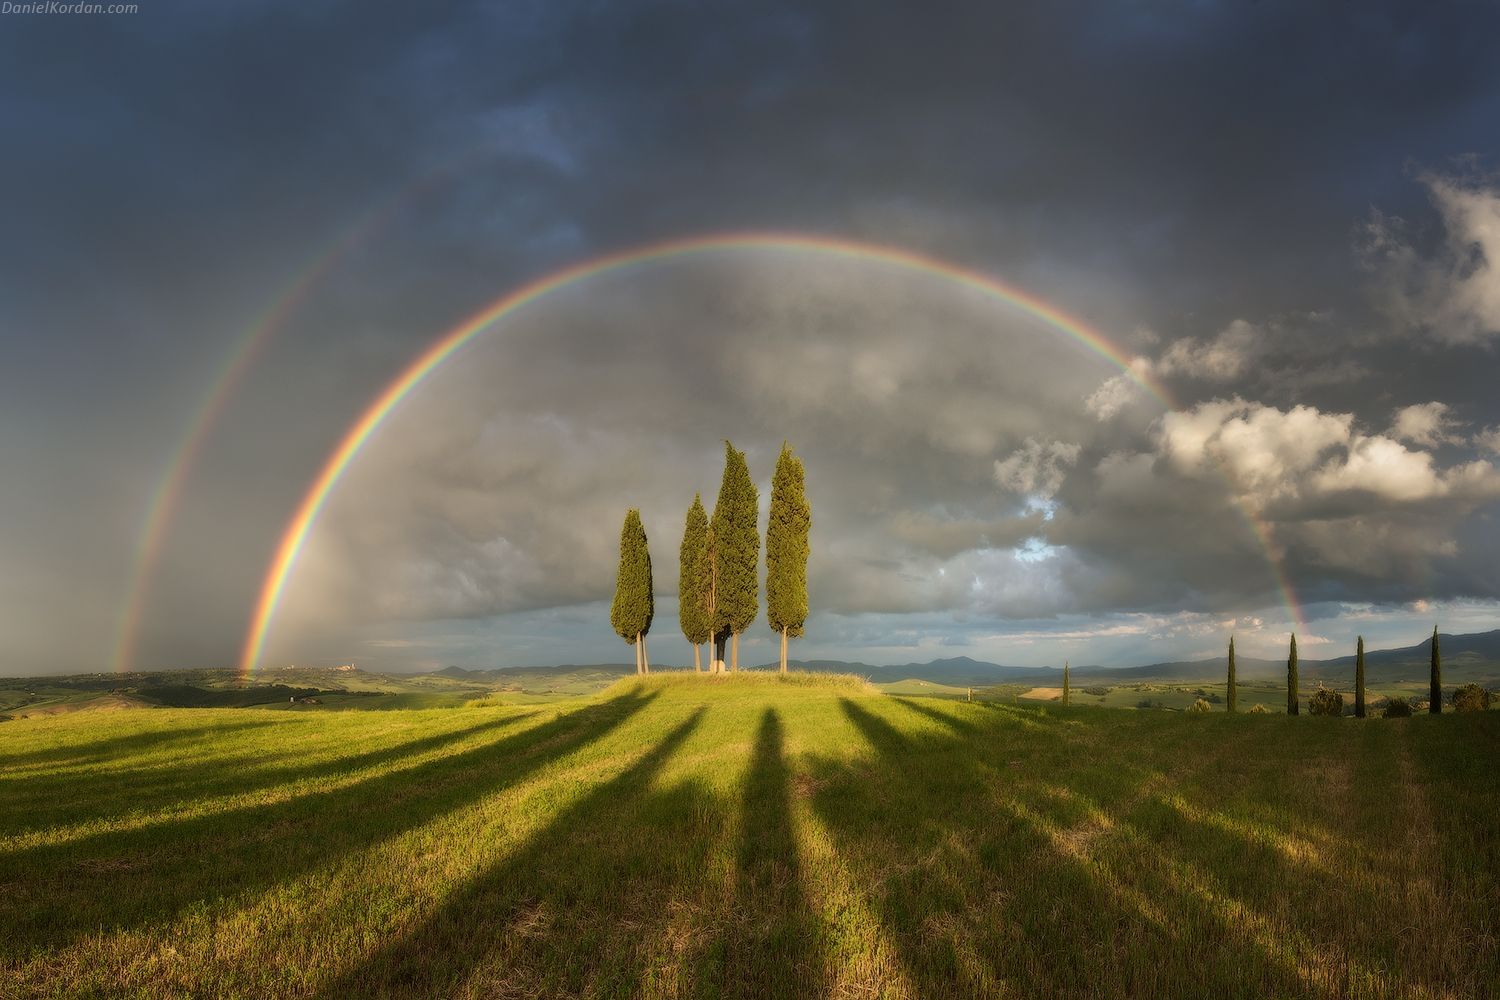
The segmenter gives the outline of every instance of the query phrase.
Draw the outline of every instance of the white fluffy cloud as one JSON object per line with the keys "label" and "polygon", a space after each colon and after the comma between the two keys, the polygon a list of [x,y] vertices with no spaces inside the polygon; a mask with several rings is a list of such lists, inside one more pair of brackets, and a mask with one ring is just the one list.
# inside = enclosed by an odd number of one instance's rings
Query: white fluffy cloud
{"label": "white fluffy cloud", "polygon": [[1423,178],[1443,225],[1443,244],[1434,254],[1423,254],[1407,236],[1403,220],[1376,213],[1365,227],[1361,249],[1369,266],[1379,275],[1388,307],[1399,320],[1443,342],[1468,343],[1486,340],[1500,333],[1500,190],[1485,184],[1436,176]]}
{"label": "white fluffy cloud", "polygon": [[1157,374],[1163,376],[1180,376],[1218,382],[1227,382],[1240,378],[1246,373],[1257,353],[1262,337],[1260,329],[1241,319],[1236,319],[1210,340],[1186,338],[1173,342],[1150,367]]}
{"label": "white fluffy cloud", "polygon": [[1186,411],[1170,413],[1163,417],[1158,436],[1159,451],[1178,471],[1195,474],[1213,470],[1222,471],[1240,494],[1262,503],[1298,494],[1303,476],[1317,468],[1329,450],[1349,440],[1353,418],[1348,414],[1325,414],[1310,406],[1297,406],[1285,411],[1236,398],[1206,402]]}
{"label": "white fluffy cloud", "polygon": [[1079,444],[1026,438],[1024,446],[994,464],[994,478],[1002,490],[1045,501],[1053,498],[1061,487],[1069,469],[1076,463],[1080,452]]}
{"label": "white fluffy cloud", "polygon": [[[1212,401],[1163,417],[1158,434],[1159,453],[1182,473],[1222,472],[1242,500],[1263,511],[1277,503],[1312,502],[1358,494],[1402,504],[1457,497],[1476,502],[1500,495],[1500,471],[1483,459],[1439,470],[1430,451],[1413,450],[1395,436],[1362,433],[1351,414],[1327,414],[1305,404],[1285,410],[1237,399]],[[1398,411],[1397,427],[1405,427],[1404,441],[1434,443],[1444,428],[1442,403]]]}
{"label": "white fluffy cloud", "polygon": [[1457,443],[1460,439],[1454,432],[1458,423],[1451,415],[1450,407],[1445,403],[1435,401],[1401,408],[1395,412],[1390,433],[1394,438],[1424,447],[1435,447],[1441,444]]}
{"label": "white fluffy cloud", "polygon": [[1086,411],[1100,421],[1109,421],[1128,405],[1141,397],[1141,391],[1138,383],[1129,374],[1121,373],[1108,378],[1086,397],[1084,403]]}

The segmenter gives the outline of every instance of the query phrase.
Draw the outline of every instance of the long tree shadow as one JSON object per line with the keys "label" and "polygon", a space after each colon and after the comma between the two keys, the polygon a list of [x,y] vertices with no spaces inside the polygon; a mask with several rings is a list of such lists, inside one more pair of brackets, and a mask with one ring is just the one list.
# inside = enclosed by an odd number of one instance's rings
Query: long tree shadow
{"label": "long tree shadow", "polygon": [[[631,691],[607,701],[565,713],[524,731],[323,793],[301,795],[290,800],[179,820],[167,825],[117,832],[82,842],[41,846],[11,855],[11,871],[19,876],[0,897],[0,956],[7,959],[66,944],[82,935],[169,921],[191,904],[241,898],[311,868],[326,866],[347,855],[516,784],[551,762],[597,741],[646,706],[656,695]],[[506,725],[502,718],[484,729]]]}
{"label": "long tree shadow", "polygon": [[[74,823],[99,824],[124,815],[139,816],[185,803],[198,806],[213,798],[230,797],[322,777],[336,777],[439,750],[443,746],[523,720],[534,712],[488,720],[352,754],[335,755],[315,763],[289,766],[246,766],[244,762],[262,759],[255,754],[213,759],[191,769],[108,770],[72,775],[54,775],[6,783],[0,814],[0,835],[16,836]],[[164,820],[140,824],[153,827],[171,822],[170,815]],[[280,757],[297,759],[296,749],[290,749]]]}
{"label": "long tree shadow", "polygon": [[6,751],[0,757],[3,766],[0,771],[33,767],[41,765],[82,766],[119,758],[124,755],[159,749],[166,745],[276,725],[275,719],[248,719],[190,727],[151,729],[123,734],[119,736],[76,742],[19,752]]}
{"label": "long tree shadow", "polygon": [[688,783],[652,793],[651,785],[666,763],[699,725],[707,709],[701,707],[620,773],[564,809],[526,843],[442,901],[434,911],[318,992],[329,1000],[351,997],[633,995],[649,974],[650,953],[681,894],[690,894],[700,879],[712,839],[708,832],[723,825],[713,796]]}
{"label": "long tree shadow", "polygon": [[[734,990],[758,997],[788,997],[820,994],[825,988],[827,971],[823,961],[820,924],[807,903],[791,814],[791,774],[784,757],[784,735],[780,717],[774,708],[767,708],[762,715],[741,806],[741,828],[733,903],[734,918],[724,947],[723,982]],[[707,978],[711,983],[716,976],[709,970]]]}
{"label": "long tree shadow", "polygon": [[973,736],[977,731],[976,724],[959,718],[955,715],[939,710],[912,698],[899,697],[892,700],[912,711],[936,722],[963,736]]}
{"label": "long tree shadow", "polygon": [[[813,803],[841,852],[874,881],[884,877],[871,899],[920,995],[991,995],[1013,990],[1040,995],[1089,995],[1108,982],[1119,992],[1187,995],[1210,989],[1246,996],[1245,983],[1215,983],[1200,966],[1182,961],[1183,936],[1193,924],[1213,918],[1210,903],[1165,882],[1139,889],[1140,880],[1093,849],[1096,839],[1110,833],[1109,819],[1083,794],[1030,779],[1010,784],[1006,758],[1020,748],[1000,731],[984,739],[910,739],[873,711],[846,700],[842,710],[877,754],[874,761],[841,776],[825,771],[826,786]],[[1212,968],[1263,968],[1268,964],[1256,941],[1228,934],[1196,944],[1220,952]],[[1121,775],[1114,798],[1126,802],[1148,772],[1107,762],[1089,781],[1114,771]],[[1249,993],[1267,988],[1276,993],[1298,994],[1304,985],[1291,971],[1271,969]]]}
{"label": "long tree shadow", "polygon": [[[1022,747],[979,720],[976,738],[939,739],[929,725],[904,734],[880,707],[846,702],[842,710],[874,751],[874,760],[822,762],[823,787],[813,804],[842,854],[879,886],[870,899],[922,995],[1181,995],[1345,997],[1482,995],[1497,971],[1493,877],[1482,869],[1482,850],[1494,850],[1494,787],[1464,742],[1423,729],[1430,766],[1453,778],[1452,788],[1411,777],[1415,790],[1390,801],[1408,736],[1400,728],[1300,727],[1297,744],[1278,754],[1251,753],[1268,746],[1266,723],[1253,720],[1121,722],[1119,746],[1090,745],[1088,731],[1075,734],[1063,757],[1048,753],[1017,771],[1004,765]],[[1461,821],[1433,819],[1423,791],[1448,799]],[[1365,870],[1385,854],[1388,840],[1411,857],[1393,867]],[[1425,858],[1440,858],[1441,878],[1426,871]]]}

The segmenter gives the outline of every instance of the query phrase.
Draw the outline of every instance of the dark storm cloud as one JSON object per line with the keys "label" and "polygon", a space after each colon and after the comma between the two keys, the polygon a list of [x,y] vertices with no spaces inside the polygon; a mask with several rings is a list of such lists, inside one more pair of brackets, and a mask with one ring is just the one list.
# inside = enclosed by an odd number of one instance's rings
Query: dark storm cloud
{"label": "dark storm cloud", "polygon": [[[1485,298],[1441,299],[1453,271],[1452,215],[1420,176],[1457,177],[1457,155],[1494,167],[1500,67],[1488,52],[1500,15],[1489,5],[1117,4],[1008,5],[512,3],[489,5],[146,6],[134,17],[0,17],[0,217],[0,458],[1,670],[98,667],[106,657],[144,506],[236,337],[340,232],[365,231],[288,321],[225,416],[175,522],[146,636],[152,663],[228,661],[277,532],[321,459],[363,403],[433,335],[509,286],[591,253],[675,234],[739,227],[808,229],[903,244],[1006,276],[1100,325],[1162,365],[1187,404],[1237,394],[1283,411],[1307,402],[1378,434],[1400,408],[1442,400],[1464,424],[1467,444],[1441,444],[1440,471],[1476,458],[1475,436],[1500,421],[1472,319]],[[1090,488],[1109,454],[1153,454],[1147,411],[1099,422],[1081,408],[1102,377],[1071,401],[1089,433],[1037,437],[1083,448],[1058,493],[1056,579],[1030,608],[995,600],[996,613],[1236,605],[1265,597],[1246,549],[1231,544],[1246,573],[1200,591],[1223,544],[1210,519],[1153,555],[1119,543]],[[914,365],[933,384],[953,380],[892,459],[885,528],[913,560],[994,560],[1038,514],[984,509],[978,485],[1031,434],[1024,411],[984,424],[995,406],[974,374]],[[1472,506],[1427,523],[1432,544],[1465,539],[1454,560],[1422,567],[1431,595],[1495,597],[1495,580],[1467,554],[1489,545]],[[814,403],[843,384],[874,385],[904,345],[895,336],[835,386],[762,380],[745,413],[799,406],[811,429],[828,429]],[[1405,600],[1419,584],[1388,575],[1338,576],[1318,556],[1335,542],[1308,536],[1286,558],[1305,586]],[[875,572],[847,590],[841,608],[887,611],[968,604],[949,593],[898,587]],[[1370,295],[1370,220],[1404,266],[1405,313]],[[392,545],[433,546],[484,578],[484,539],[454,532],[464,512],[449,510],[450,523]],[[1243,371],[1221,379],[1203,352],[1238,321],[1253,330]],[[596,597],[597,581],[557,576],[523,604]],[[962,490],[927,467],[934,446],[979,468]],[[1437,338],[1411,329],[1448,321],[1464,334]],[[949,482],[954,496],[923,494],[921,482]],[[735,359],[755,378],[753,350]],[[992,547],[963,550],[973,532]]]}

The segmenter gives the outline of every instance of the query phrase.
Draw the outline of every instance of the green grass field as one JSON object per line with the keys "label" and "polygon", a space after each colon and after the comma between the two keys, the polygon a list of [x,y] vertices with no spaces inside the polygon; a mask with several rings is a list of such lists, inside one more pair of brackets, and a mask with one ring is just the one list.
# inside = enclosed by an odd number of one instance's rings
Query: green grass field
{"label": "green grass field", "polygon": [[0,996],[621,997],[874,996],[1479,997],[1500,985],[1500,712],[1383,721],[1115,711],[884,694],[855,679],[744,674],[728,677],[661,675],[567,702],[374,712],[161,709],[79,712],[0,725]]}

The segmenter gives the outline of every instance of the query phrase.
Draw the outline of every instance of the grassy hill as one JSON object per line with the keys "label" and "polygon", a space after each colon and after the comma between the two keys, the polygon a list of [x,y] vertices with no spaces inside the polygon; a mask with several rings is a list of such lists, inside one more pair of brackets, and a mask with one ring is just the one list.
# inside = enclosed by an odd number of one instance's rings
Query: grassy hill
{"label": "grassy hill", "polygon": [[0,996],[285,996],[1140,996],[1479,997],[1500,978],[1500,788],[1494,781],[1500,714],[1364,720],[1073,710],[882,694],[858,678],[744,675],[624,680],[601,694],[551,705],[373,712],[285,712],[209,709],[66,714],[0,726]]}

